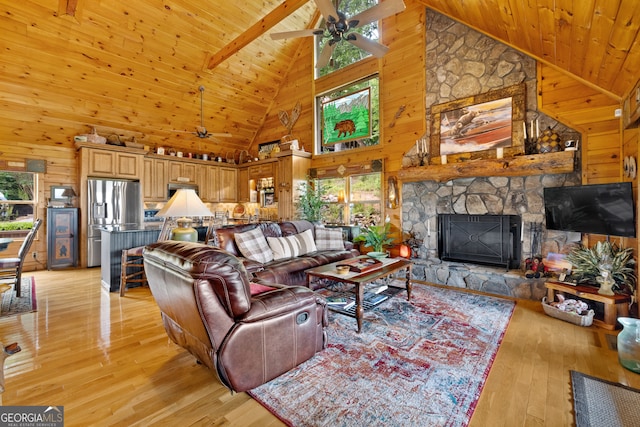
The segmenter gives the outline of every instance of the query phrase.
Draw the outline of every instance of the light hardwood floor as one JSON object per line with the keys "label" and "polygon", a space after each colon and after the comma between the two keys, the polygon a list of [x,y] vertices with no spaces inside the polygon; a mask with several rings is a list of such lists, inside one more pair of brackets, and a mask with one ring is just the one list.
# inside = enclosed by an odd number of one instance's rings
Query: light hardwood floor
{"label": "light hardwood floor", "polygon": [[[279,426],[284,424],[244,393],[232,394],[219,383],[214,373],[196,363],[195,359],[168,339],[161,324],[159,312],[147,287],[129,290],[123,298],[103,290],[99,284],[100,270],[95,268],[86,270],[42,271],[26,273],[35,277],[38,312],[0,319],[0,339],[5,344],[17,341],[23,350],[5,361],[6,390],[1,397],[4,405],[64,405],[66,426],[110,425],[223,426]],[[575,370],[640,389],[640,376],[622,368],[617,361],[617,353],[608,348],[606,336],[614,333],[593,327],[580,327],[545,316],[538,302],[519,301],[471,421],[471,426],[573,426],[572,403],[569,370]]]}

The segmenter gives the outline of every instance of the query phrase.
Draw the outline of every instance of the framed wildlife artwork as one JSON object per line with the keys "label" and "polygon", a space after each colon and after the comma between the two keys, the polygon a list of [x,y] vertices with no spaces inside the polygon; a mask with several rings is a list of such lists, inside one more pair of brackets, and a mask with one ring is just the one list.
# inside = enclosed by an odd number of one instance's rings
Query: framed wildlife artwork
{"label": "framed wildlife artwork", "polygon": [[524,134],[523,125],[525,117],[525,84],[517,85],[437,105],[431,107],[431,119],[432,127],[430,145],[431,164],[438,164],[485,158],[496,158],[499,150],[505,158],[524,153]]}
{"label": "framed wildlife artwork", "polygon": [[322,144],[325,146],[371,137],[371,116],[370,87],[362,90],[337,98],[321,103],[322,125]]}

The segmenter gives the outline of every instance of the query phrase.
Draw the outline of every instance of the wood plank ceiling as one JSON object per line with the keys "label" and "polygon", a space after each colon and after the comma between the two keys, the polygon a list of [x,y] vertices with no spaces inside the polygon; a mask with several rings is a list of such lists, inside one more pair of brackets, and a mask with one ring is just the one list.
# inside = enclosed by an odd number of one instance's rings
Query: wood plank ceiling
{"label": "wood plank ceiling", "polygon": [[539,60],[568,72],[585,82],[619,98],[627,95],[640,77],[640,2],[636,0],[431,0],[420,0],[426,5],[522,51]]}
{"label": "wood plank ceiling", "polygon": [[[6,135],[19,133],[36,141],[46,139],[45,132],[29,136],[29,123],[38,122],[42,129],[68,127],[81,134],[94,125],[104,133],[115,132],[138,136],[155,145],[170,145],[176,141],[202,151],[214,145],[241,150],[253,143],[269,110],[275,107],[273,101],[300,46],[300,39],[272,41],[268,33],[306,28],[317,18],[315,2],[306,0],[268,0],[241,2],[202,0],[112,0],[108,1],[70,0],[0,0],[0,68],[2,75],[0,98],[5,105],[0,114],[0,133]],[[580,80],[618,99],[628,94],[638,79],[640,67],[640,1],[631,0],[404,0],[408,4],[420,3],[449,16],[571,74]],[[189,133],[199,124],[200,102],[198,88],[204,84],[204,123],[210,132],[230,132],[234,137],[227,140],[202,140]]]}

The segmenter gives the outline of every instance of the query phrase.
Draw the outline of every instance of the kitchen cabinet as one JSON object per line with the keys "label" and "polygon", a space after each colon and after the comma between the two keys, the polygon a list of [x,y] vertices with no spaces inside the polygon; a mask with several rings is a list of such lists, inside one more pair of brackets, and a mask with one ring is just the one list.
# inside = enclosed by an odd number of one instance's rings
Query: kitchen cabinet
{"label": "kitchen cabinet", "polygon": [[245,167],[241,167],[237,170],[238,184],[238,202],[250,202],[250,195],[249,172],[249,168]]}
{"label": "kitchen cabinet", "polygon": [[143,161],[143,168],[142,181],[143,197],[144,201],[156,202],[157,201],[167,201],[168,165],[168,161],[160,159],[145,158]]}
{"label": "kitchen cabinet", "polygon": [[108,149],[86,148],[81,149],[81,157],[86,163],[87,176],[129,179],[140,179],[143,155],[133,152],[121,152]]}
{"label": "kitchen cabinet", "polygon": [[310,153],[302,152],[284,153],[277,154],[278,162],[278,177],[277,186],[278,208],[278,216],[281,221],[294,220],[297,215],[295,207],[295,203],[298,197],[298,188],[302,182],[306,181],[310,164]]}
{"label": "kitchen cabinet", "polygon": [[249,180],[255,180],[263,178],[275,178],[276,174],[277,174],[278,164],[277,162],[264,163],[264,164],[249,166],[248,169],[248,176]]}
{"label": "kitchen cabinet", "polygon": [[78,208],[47,208],[47,270],[65,267],[75,267],[78,263],[78,244],[79,240],[78,225]]}
{"label": "kitchen cabinet", "polygon": [[197,165],[194,163],[186,162],[179,160],[170,160],[168,164],[169,176],[169,182],[176,183],[189,183],[194,184],[196,181],[196,169]]}
{"label": "kitchen cabinet", "polygon": [[218,202],[220,199],[220,169],[218,166],[198,165],[196,182],[198,185],[200,199],[204,202]]}
{"label": "kitchen cabinet", "polygon": [[238,187],[237,174],[237,169],[234,167],[219,167],[219,173],[220,183],[219,192],[220,202],[238,202],[238,196],[237,191]]}

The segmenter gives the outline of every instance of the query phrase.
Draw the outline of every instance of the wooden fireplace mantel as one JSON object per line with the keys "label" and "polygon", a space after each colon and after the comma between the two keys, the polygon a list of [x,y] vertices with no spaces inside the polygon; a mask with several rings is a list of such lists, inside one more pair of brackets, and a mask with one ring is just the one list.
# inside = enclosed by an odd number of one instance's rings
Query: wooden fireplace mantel
{"label": "wooden fireplace mantel", "polygon": [[575,151],[564,151],[552,153],[525,155],[500,159],[481,159],[452,163],[405,168],[398,171],[398,179],[405,182],[426,181],[430,180],[442,182],[457,178],[495,176],[521,176],[569,173],[574,172]]}

